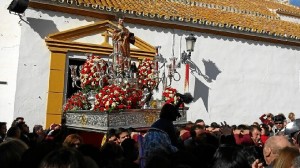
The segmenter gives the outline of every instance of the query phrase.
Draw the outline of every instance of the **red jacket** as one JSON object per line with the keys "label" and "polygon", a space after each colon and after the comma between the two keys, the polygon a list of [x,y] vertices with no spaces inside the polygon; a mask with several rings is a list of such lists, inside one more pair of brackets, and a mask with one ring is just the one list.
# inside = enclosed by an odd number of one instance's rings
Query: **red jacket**
{"label": "red jacket", "polygon": [[266,141],[269,137],[265,135],[261,135],[260,137],[262,144],[265,144]]}

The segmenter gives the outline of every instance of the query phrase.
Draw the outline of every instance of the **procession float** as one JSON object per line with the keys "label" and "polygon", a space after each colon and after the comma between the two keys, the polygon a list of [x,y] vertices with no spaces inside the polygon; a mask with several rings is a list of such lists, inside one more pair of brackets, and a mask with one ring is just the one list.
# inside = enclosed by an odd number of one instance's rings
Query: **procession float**
{"label": "procession float", "polygon": [[[176,89],[171,87],[171,83],[167,84],[166,78],[174,73],[175,65],[175,61],[168,66],[169,72],[167,76],[160,77],[160,72],[161,56],[159,53],[159,47],[156,47],[156,54],[153,60],[146,58],[139,60],[133,60],[130,56],[130,44],[134,44],[135,40],[134,34],[124,27],[123,23],[123,19],[119,19],[118,25],[110,35],[113,45],[113,51],[108,57],[103,57],[90,53],[88,54],[87,58],[82,65],[69,65],[69,74],[72,88],[76,88],[76,92],[72,93],[67,99],[63,107],[65,123],[68,128],[79,130],[98,132],[102,133],[111,128],[122,128],[147,129],[155,121],[159,118],[160,109],[166,103],[176,104],[183,95],[178,93]],[[181,116],[173,124],[184,124],[187,122],[186,115],[187,107],[182,103],[179,109]],[[158,89],[159,84],[163,84],[163,90],[160,98],[153,99],[153,91]]]}

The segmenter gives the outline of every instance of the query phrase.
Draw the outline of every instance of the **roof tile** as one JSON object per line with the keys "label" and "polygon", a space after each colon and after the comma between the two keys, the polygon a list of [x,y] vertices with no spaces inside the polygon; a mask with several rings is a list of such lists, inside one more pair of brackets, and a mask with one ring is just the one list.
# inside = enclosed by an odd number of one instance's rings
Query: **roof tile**
{"label": "roof tile", "polygon": [[298,24],[281,20],[276,11],[279,11],[291,14],[300,18],[300,8],[276,2],[273,0],[76,0],[85,4],[96,4],[105,7],[106,11],[113,12],[118,12],[119,10],[125,13],[133,14],[137,16],[154,18],[186,22],[190,22],[196,24],[201,24],[211,26],[218,26],[216,27],[235,29],[241,31],[254,32],[269,35],[279,36],[296,39],[300,38],[300,24]]}

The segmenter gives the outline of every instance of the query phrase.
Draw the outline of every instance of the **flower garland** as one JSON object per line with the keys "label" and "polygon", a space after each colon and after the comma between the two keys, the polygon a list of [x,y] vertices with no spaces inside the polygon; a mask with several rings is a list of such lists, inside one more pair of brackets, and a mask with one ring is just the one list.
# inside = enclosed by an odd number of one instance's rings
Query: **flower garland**
{"label": "flower garland", "polygon": [[163,100],[166,102],[164,103],[171,104],[175,105],[177,102],[179,98],[179,97],[176,96],[177,90],[174,88],[170,87],[166,87],[162,94],[162,100]]}
{"label": "flower garland", "polygon": [[105,61],[98,56],[93,56],[89,57],[83,65],[83,66],[80,73],[81,88],[87,92],[90,90],[97,90],[101,89],[99,87],[100,79],[102,79],[103,86],[107,85],[108,83],[108,79],[104,75],[106,71],[107,67],[107,65],[106,61]]}
{"label": "flower garland", "polygon": [[88,101],[87,96],[80,91],[74,94],[68,99],[63,108],[64,113],[66,111],[85,110],[89,110],[91,107],[90,103]]}
{"label": "flower garland", "polygon": [[125,100],[125,97],[126,91],[125,91],[121,88],[119,86],[113,85],[110,85],[103,87],[97,95],[96,93],[95,100],[94,111],[99,111],[101,112],[120,109],[124,109],[128,107],[124,104]]}
{"label": "flower garland", "polygon": [[157,75],[158,75],[155,69],[155,65],[153,61],[148,58],[145,58],[140,64],[138,68],[138,83],[140,88],[144,88],[146,87],[151,89],[152,91],[157,85]]}

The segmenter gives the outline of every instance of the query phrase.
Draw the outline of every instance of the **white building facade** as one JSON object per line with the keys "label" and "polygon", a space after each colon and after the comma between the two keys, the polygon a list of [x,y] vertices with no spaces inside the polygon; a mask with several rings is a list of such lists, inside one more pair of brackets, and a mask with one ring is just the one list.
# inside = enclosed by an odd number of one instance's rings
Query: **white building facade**
{"label": "white building facade", "polygon": [[[185,49],[185,38],[192,32],[197,39],[194,52],[191,53],[191,59],[189,85],[188,91],[196,98],[189,106],[187,113],[187,121],[194,121],[201,118],[207,123],[225,121],[229,124],[251,124],[258,119],[261,115],[269,112],[275,114],[282,113],[286,115],[290,112],[294,112],[296,117],[300,116],[300,46],[290,45],[225,36],[207,33],[145,25],[131,23],[127,23],[125,17],[125,26],[139,38],[154,46],[161,46],[160,53],[170,63],[170,58],[174,56],[179,59],[181,54]],[[0,40],[0,121],[11,123],[13,119],[20,116],[24,117],[30,129],[36,124],[46,125],[47,98],[49,85],[50,53],[44,38],[51,34],[91,24],[102,20],[95,18],[39,9],[27,8],[21,21],[17,15],[10,14],[6,8],[10,2],[6,0],[1,6],[0,15],[4,24],[0,26],[1,35]],[[181,80],[172,82],[171,86],[183,93],[184,89],[185,65],[177,69],[181,76]],[[77,41],[95,44],[103,42],[103,36],[91,36]],[[162,88],[160,84],[159,91],[154,93],[154,98],[161,98]],[[160,72],[165,72],[163,67]]]}

